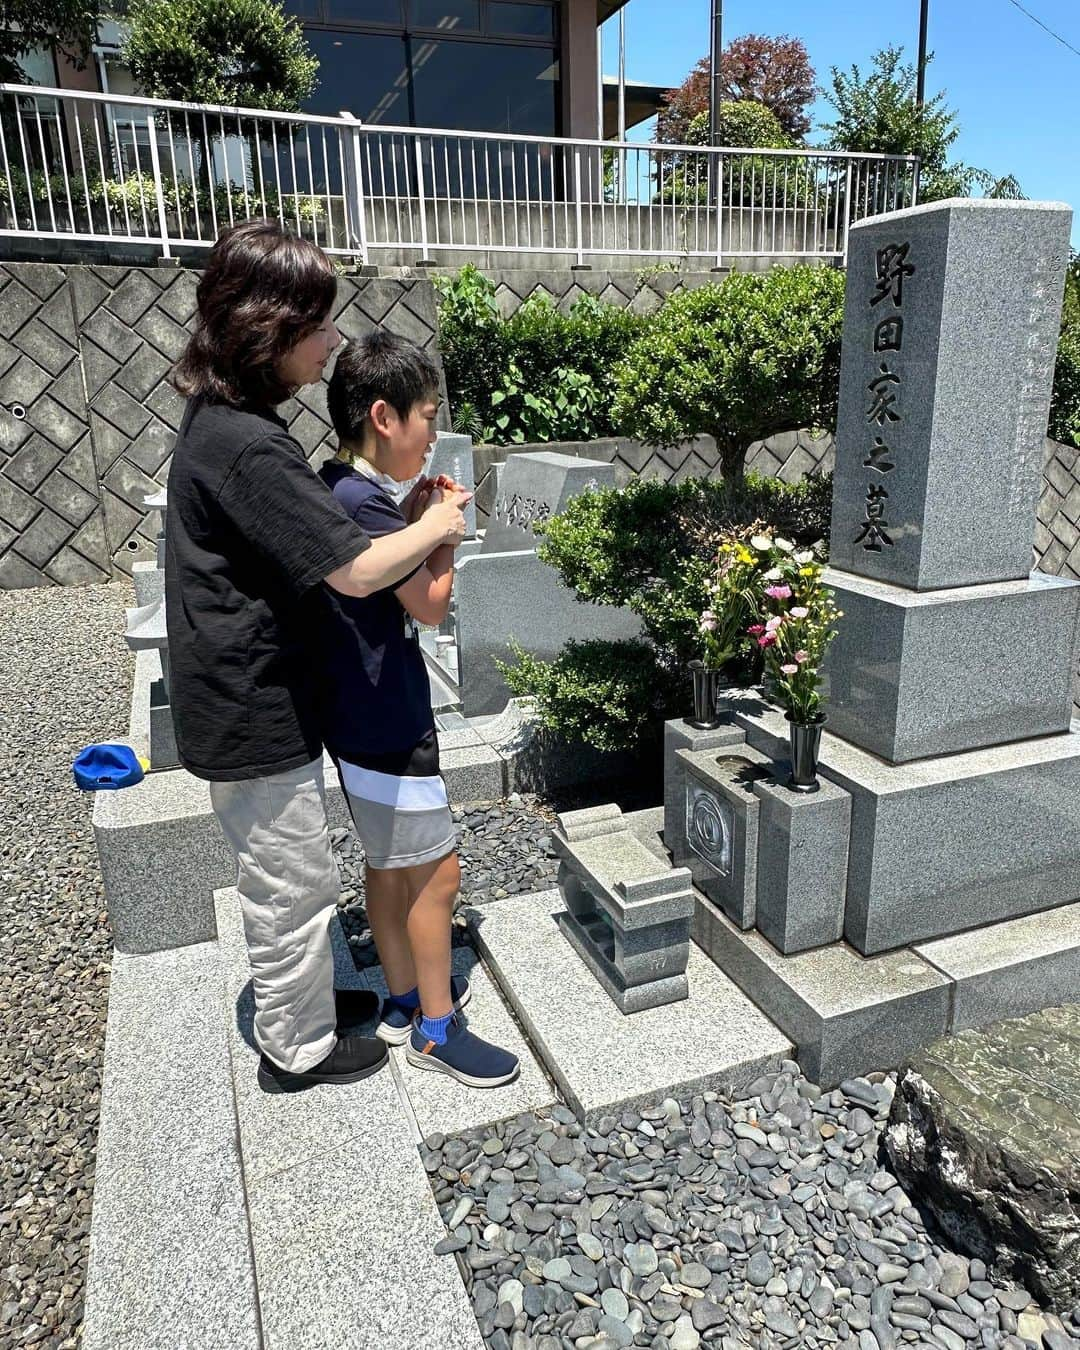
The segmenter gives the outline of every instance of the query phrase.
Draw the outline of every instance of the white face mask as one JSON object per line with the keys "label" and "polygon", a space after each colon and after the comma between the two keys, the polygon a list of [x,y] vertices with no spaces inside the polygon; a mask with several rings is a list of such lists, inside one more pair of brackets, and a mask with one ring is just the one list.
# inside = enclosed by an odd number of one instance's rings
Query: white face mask
{"label": "white face mask", "polygon": [[375,481],[397,505],[400,505],[416,483],[418,476],[406,481],[399,481],[377,470],[367,461],[359,457],[351,462],[354,469]]}

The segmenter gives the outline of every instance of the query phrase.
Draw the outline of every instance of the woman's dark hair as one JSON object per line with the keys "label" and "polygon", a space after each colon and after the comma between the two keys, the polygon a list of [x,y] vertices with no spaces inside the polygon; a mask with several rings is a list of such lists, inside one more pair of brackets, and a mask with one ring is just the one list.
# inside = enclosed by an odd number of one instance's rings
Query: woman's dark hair
{"label": "woman's dark hair", "polygon": [[439,372],[430,356],[414,343],[384,330],[375,330],[363,337],[349,342],[339,354],[327,391],[328,412],[340,443],[361,443],[372,404],[384,399],[404,420],[416,404],[428,398],[438,398]]}
{"label": "woman's dark hair", "polygon": [[202,395],[234,404],[252,403],[267,407],[283,402],[293,391],[279,379],[275,364],[297,343],[321,325],[330,313],[336,292],[336,280],[330,261],[315,244],[290,234],[275,222],[254,219],[225,230],[215,243],[197,289],[198,323],[170,379],[184,396]]}

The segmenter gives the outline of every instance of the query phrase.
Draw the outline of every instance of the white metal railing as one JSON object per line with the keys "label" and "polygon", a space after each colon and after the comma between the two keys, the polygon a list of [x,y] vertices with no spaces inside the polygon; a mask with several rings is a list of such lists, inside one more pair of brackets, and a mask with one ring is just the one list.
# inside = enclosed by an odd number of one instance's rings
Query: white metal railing
{"label": "white metal railing", "polygon": [[709,259],[712,263],[747,256],[845,258],[848,228],[859,219],[916,203],[919,162],[908,157],[811,150],[778,151],[605,142],[363,124],[347,115],[332,118],[0,84],[0,236],[98,241],[155,246],[165,255],[211,245],[222,227],[253,217],[273,217],[335,254],[398,261],[431,260],[433,254],[510,252],[571,255],[577,262],[604,255]]}

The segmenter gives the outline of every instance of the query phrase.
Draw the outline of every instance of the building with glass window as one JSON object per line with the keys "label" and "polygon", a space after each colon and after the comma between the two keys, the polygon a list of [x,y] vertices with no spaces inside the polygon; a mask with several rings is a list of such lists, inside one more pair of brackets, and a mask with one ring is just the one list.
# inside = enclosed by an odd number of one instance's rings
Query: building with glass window
{"label": "building with glass window", "polygon": [[[598,77],[598,26],[619,9],[626,0],[286,0],[286,9],[297,16],[320,63],[320,84],[309,110],[335,114],[344,109],[368,123],[589,138],[602,136]],[[628,87],[628,126],[655,112],[660,91],[640,85]],[[615,81],[607,81],[606,97],[614,124]]]}
{"label": "building with glass window", "polygon": [[[297,17],[320,64],[319,87],[304,111],[337,115],[344,110],[367,123],[586,138],[612,138],[617,126],[617,83],[614,77],[599,78],[599,26],[618,12],[628,0],[284,0],[286,11]],[[43,52],[31,75],[34,82],[123,94],[138,93],[119,57],[122,21],[102,20],[92,60],[84,71],[76,71],[68,61]],[[652,116],[660,106],[662,87],[626,82],[626,123],[629,128]]]}

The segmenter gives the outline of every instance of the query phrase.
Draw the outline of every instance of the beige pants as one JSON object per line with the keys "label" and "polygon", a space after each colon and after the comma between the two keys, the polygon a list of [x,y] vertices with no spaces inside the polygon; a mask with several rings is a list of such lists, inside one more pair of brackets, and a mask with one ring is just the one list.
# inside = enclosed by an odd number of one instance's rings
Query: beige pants
{"label": "beige pants", "polygon": [[241,908],[253,979],[255,1006],[254,1036],[265,1057],[287,1071],[302,1072],[322,1060],[336,1045],[332,952],[328,928],[341,888],[326,821],[323,767],[321,758],[294,770],[264,778],[211,784],[211,799],[216,816],[237,859]]}

